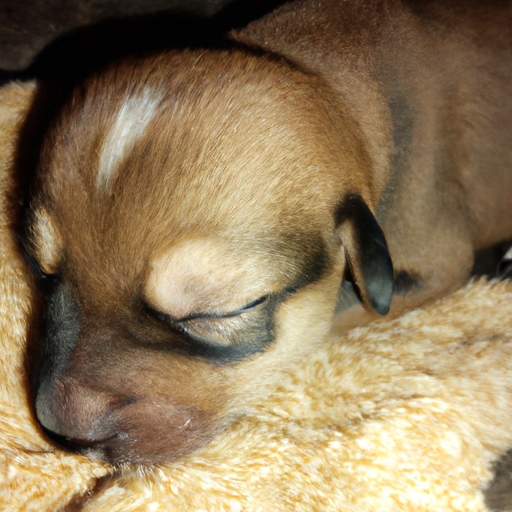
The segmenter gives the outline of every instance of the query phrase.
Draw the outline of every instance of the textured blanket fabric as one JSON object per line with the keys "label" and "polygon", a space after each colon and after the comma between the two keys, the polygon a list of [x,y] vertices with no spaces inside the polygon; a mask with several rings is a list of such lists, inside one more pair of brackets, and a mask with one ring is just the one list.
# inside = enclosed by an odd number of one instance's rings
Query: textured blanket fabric
{"label": "textured blanket fabric", "polygon": [[512,283],[489,283],[483,279],[428,307],[412,312],[397,320],[355,330],[344,337],[312,341],[309,356],[281,368],[277,384],[228,430],[201,451],[163,467],[114,469],[109,466],[61,451],[44,439],[32,415],[27,387],[25,346],[33,298],[32,286],[11,225],[13,198],[13,154],[18,130],[31,100],[32,86],[9,85],[0,91],[0,510],[5,511],[189,511],[437,511],[486,511],[483,490],[492,477],[493,464],[512,444]]}

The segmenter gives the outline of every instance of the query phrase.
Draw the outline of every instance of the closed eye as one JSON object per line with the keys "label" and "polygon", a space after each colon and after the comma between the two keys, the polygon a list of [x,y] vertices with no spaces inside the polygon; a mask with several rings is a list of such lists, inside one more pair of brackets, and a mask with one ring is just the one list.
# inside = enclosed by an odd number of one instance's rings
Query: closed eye
{"label": "closed eye", "polygon": [[177,323],[182,323],[198,319],[220,319],[234,317],[238,316],[242,314],[247,311],[255,309],[259,306],[267,302],[269,298],[269,295],[265,295],[257,299],[248,303],[242,307],[233,311],[225,313],[208,312],[200,313],[194,313],[182,318],[174,320]]}
{"label": "closed eye", "polygon": [[244,312],[255,308],[265,303],[269,299],[269,295],[265,295],[255,300],[248,303],[244,306],[243,307],[238,309],[233,312],[223,315],[219,315],[220,318],[226,317],[235,316]]}
{"label": "closed eye", "polygon": [[[172,323],[179,324],[193,320],[200,319],[220,319],[234,317],[250,310],[255,309],[259,306],[265,304],[269,299],[269,295],[265,295],[248,303],[239,309],[226,313],[211,313],[207,312],[201,313],[194,313],[182,318],[174,319],[169,315],[154,308],[144,300],[143,305],[146,312],[158,319],[167,323]],[[54,276],[45,274],[42,271],[38,265],[35,270],[51,278]],[[34,259],[35,266],[37,264]]]}
{"label": "closed eye", "polygon": [[22,248],[24,249],[25,256],[31,267],[38,278],[44,283],[49,285],[53,285],[57,283],[59,279],[59,275],[54,273],[48,273],[43,270],[38,262],[30,253],[26,248]]}
{"label": "closed eye", "polygon": [[145,304],[145,310],[152,316],[164,322],[172,329],[189,337],[199,343],[209,346],[233,346],[248,345],[258,343],[258,346],[263,346],[271,334],[267,332],[270,327],[269,320],[270,310],[265,306],[271,303],[269,295],[265,295],[248,303],[239,309],[226,313],[198,313],[179,319],[172,319],[168,314],[160,312],[152,308],[149,304]]}

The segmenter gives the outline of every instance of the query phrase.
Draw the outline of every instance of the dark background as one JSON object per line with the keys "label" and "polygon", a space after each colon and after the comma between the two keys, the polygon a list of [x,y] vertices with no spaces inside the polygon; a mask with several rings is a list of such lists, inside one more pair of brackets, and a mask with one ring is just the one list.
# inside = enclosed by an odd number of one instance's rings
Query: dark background
{"label": "dark background", "polygon": [[124,55],[146,53],[168,48],[209,44],[232,28],[240,27],[272,10],[285,0],[0,0],[0,81],[5,82],[11,79],[36,77],[45,80],[54,80],[58,77],[79,78],[93,69]]}

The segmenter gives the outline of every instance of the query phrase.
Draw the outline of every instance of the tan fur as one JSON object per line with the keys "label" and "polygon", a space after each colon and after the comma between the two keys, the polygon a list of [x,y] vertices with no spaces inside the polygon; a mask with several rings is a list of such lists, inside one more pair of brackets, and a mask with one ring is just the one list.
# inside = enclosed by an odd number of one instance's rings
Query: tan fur
{"label": "tan fur", "polygon": [[[470,276],[474,251],[512,236],[512,136],[510,8],[487,6],[483,15],[477,3],[416,5],[396,0],[356,2],[297,0],[230,36],[237,42],[231,48],[177,51],[119,62],[80,85],[51,125],[42,149],[32,198],[27,247],[43,272],[55,273],[53,291],[47,294],[47,330],[40,343],[35,406],[41,424],[85,453],[115,463],[155,463],[179,458],[211,441],[272,388],[281,368],[307,357],[313,340],[365,323],[388,311],[393,284],[390,318],[460,287]],[[362,303],[333,319],[341,284],[350,274]]]}
{"label": "tan fur", "polygon": [[17,130],[31,98],[33,86],[10,85],[0,90],[1,253],[0,336],[3,354],[0,369],[0,509],[7,511],[55,512],[74,502],[88,512],[120,512],[164,510],[325,511],[487,511],[482,492],[492,475],[492,463],[511,446],[512,399],[512,284],[475,282],[450,297],[426,309],[414,311],[398,320],[355,330],[341,338],[323,340],[312,338],[306,357],[278,367],[275,382],[247,410],[237,423],[205,448],[177,462],[144,470],[129,470],[106,482],[89,497],[77,498],[111,470],[106,465],[57,450],[41,434],[28,401],[24,365],[27,322],[33,297],[25,263],[17,248],[12,227],[12,156]]}

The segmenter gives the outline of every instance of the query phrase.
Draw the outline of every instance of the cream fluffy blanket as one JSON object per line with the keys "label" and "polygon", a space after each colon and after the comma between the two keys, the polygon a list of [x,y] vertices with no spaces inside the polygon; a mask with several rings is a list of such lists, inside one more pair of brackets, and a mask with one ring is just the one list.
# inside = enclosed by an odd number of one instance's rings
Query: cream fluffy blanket
{"label": "cream fluffy blanket", "polygon": [[109,466],[61,452],[43,438],[31,413],[25,377],[25,339],[32,294],[25,263],[19,253],[9,221],[13,153],[17,131],[31,100],[32,86],[11,85],[0,89],[0,440],[0,510],[5,511],[212,511],[378,511],[487,511],[482,491],[492,477],[492,465],[512,444],[512,283],[477,281],[426,309],[414,311],[395,321],[357,329],[340,339],[312,340],[310,357],[282,369],[279,385],[226,432],[202,450],[167,466],[114,472]]}

